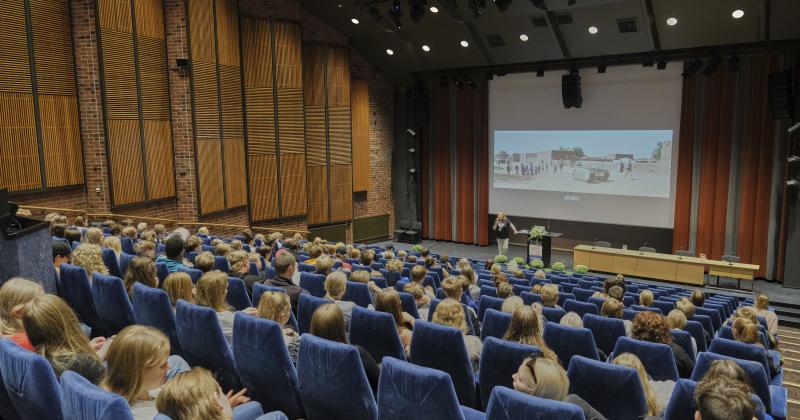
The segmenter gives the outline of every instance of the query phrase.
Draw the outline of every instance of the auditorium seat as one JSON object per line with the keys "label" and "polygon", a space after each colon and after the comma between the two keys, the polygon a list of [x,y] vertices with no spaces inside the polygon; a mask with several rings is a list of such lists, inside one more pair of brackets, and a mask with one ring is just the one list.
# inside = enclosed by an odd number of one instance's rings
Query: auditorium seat
{"label": "auditorium seat", "polygon": [[488,407],[489,399],[493,388],[498,386],[507,387],[513,387],[513,381],[512,377],[518,370],[525,358],[542,351],[536,346],[517,343],[488,336],[483,345],[480,361],[479,380],[479,392],[481,399],[482,407]]}
{"label": "auditorium seat", "polygon": [[235,277],[228,277],[228,282],[226,299],[229,305],[239,311],[253,306],[248,294],[245,283],[242,279]]}
{"label": "auditorium seat", "polygon": [[122,237],[121,238],[121,248],[122,252],[132,255],[136,255],[135,247],[134,246],[134,242],[130,237],[124,236]]}
{"label": "auditorium seat", "polygon": [[159,287],[162,287],[163,283],[166,278],[170,273],[166,263],[160,262],[156,262],[156,268],[157,276],[159,280]]}
{"label": "auditorium seat", "polygon": [[118,394],[106,391],[90,382],[80,375],[72,371],[65,371],[60,377],[60,403],[64,420],[82,420],[86,419],[107,420],[134,420],[133,415],[127,401]]}
{"label": "auditorium seat", "polygon": [[541,303],[542,301],[541,294],[535,294],[528,291],[523,291],[520,295],[520,296],[523,300],[523,302],[527,305],[531,305],[536,302],[537,302]]}
{"label": "auditorium seat", "polygon": [[489,400],[486,415],[486,420],[548,420],[552,419],[567,420],[584,420],[584,412],[576,405],[529,395],[504,387],[494,387]]}
{"label": "auditorium seat", "polygon": [[691,358],[692,362],[695,362],[696,358],[695,352],[692,343],[692,337],[690,333],[686,331],[673,329],[671,331],[673,342],[681,347],[687,354]]}
{"label": "auditorium seat", "polygon": [[583,356],[595,360],[600,360],[592,332],[588,329],[565,326],[548,321],[545,325],[543,337],[545,342],[558,356],[563,366],[568,366],[571,359],[575,356]]}
{"label": "auditorium seat", "polygon": [[177,334],[175,315],[168,294],[163,290],[149,287],[141,283],[137,282],[133,287],[132,307],[136,324],[150,326],[158,329],[170,339],[171,349],[171,354],[182,354]]}
{"label": "auditorium seat", "polygon": [[493,337],[502,339],[506,333],[512,321],[512,314],[510,314],[490,308],[485,312],[481,328],[481,338],[485,340],[488,337]]}
{"label": "auditorium seat", "polygon": [[661,310],[662,314],[666,315],[670,314],[668,313],[676,308],[674,303],[660,300],[655,300],[653,303],[653,307],[657,308]]}
{"label": "auditorium seat", "polygon": [[589,298],[590,297],[595,293],[593,290],[589,289],[585,289],[578,287],[576,287],[572,289],[571,293],[573,293],[578,301],[585,302],[587,302]]}
{"label": "auditorium seat", "polygon": [[481,285],[480,288],[480,296],[484,296],[497,297],[497,291],[496,287],[491,286],[487,285]]}
{"label": "auditorium seat", "polygon": [[559,308],[554,308],[542,306],[542,314],[547,321],[554,323],[559,323],[561,319],[566,313],[565,309]]}
{"label": "auditorium seat", "polygon": [[92,293],[98,316],[106,332],[109,336],[113,336],[126,327],[135,323],[133,308],[123,283],[122,280],[117,277],[96,273],[93,275],[92,288]]}
{"label": "auditorium seat", "polygon": [[403,311],[409,314],[416,319],[420,318],[419,312],[414,298],[411,294],[403,292],[399,292],[402,307]]}
{"label": "auditorium seat", "polygon": [[597,306],[594,304],[570,299],[566,300],[563,307],[565,311],[570,312],[575,312],[581,317],[586,314],[598,315],[599,313]]}
{"label": "auditorium seat", "polygon": [[706,315],[701,315],[696,313],[692,319],[700,323],[703,327],[707,334],[712,338],[715,334],[715,330],[712,322],[710,317]]}
{"label": "auditorium seat", "polygon": [[325,304],[332,303],[332,301],[324,298],[320,298],[307,294],[300,294],[297,309],[297,318],[300,335],[310,332],[310,327],[311,319],[315,310],[319,307]]}
{"label": "auditorium seat", "polygon": [[391,314],[367,309],[356,306],[353,310],[350,323],[349,338],[351,344],[362,346],[378,364],[387,356],[406,361],[405,351],[396,326],[394,318]]}
{"label": "auditorium seat", "polygon": [[608,318],[592,314],[585,314],[583,318],[584,327],[591,331],[595,340],[597,347],[607,354],[611,354],[619,337],[625,337],[626,333],[624,321],[620,319]]}
{"label": "auditorium seat", "polygon": [[76,313],[80,321],[89,326],[92,330],[92,337],[106,336],[95,306],[91,288],[87,273],[82,267],[69,264],[62,264],[60,268],[60,277],[56,276],[58,295],[64,299]]}
{"label": "auditorium seat", "polygon": [[[695,307],[695,315],[703,315],[708,316],[711,320],[714,332],[719,330],[722,325],[722,319],[718,310],[701,307]],[[713,335],[713,332],[710,334]]]}
{"label": "auditorium seat", "polygon": [[[721,327],[717,333],[717,337],[732,340],[734,340],[732,328],[727,325]],[[769,348],[769,344],[765,334],[760,331],[758,333],[759,341],[765,349]]]}
{"label": "auditorium seat", "polygon": [[347,281],[345,292],[341,300],[351,301],[362,308],[366,308],[373,304],[368,284],[350,281]]}
{"label": "auditorium seat", "polygon": [[578,300],[574,294],[569,292],[565,292],[563,293],[559,293],[557,304],[562,307],[563,307],[566,301],[571,299],[574,300]]}
{"label": "auditorium seat", "polygon": [[5,389],[18,415],[23,419],[48,419],[59,420],[63,418],[57,379],[49,362],[41,356],[28,350],[24,349],[9,339],[0,339],[0,372]]}
{"label": "auditorium seat", "polygon": [[685,326],[684,330],[690,333],[695,340],[697,347],[697,352],[706,351],[707,347],[707,343],[706,341],[703,327],[701,323],[697,321],[689,320]]}
{"label": "auditorium seat", "polygon": [[124,277],[123,276],[119,266],[119,261],[116,253],[112,249],[103,247],[102,250],[102,259],[104,264],[108,270],[110,275],[120,278]]}
{"label": "auditorium seat", "polygon": [[640,305],[633,305],[629,308],[640,312],[645,311],[653,312],[659,314],[659,315],[663,315],[662,311],[659,308]]}
{"label": "auditorium seat", "polygon": [[598,313],[598,314],[602,311],[602,307],[606,300],[605,298],[591,297],[586,301],[589,303],[593,304],[597,307]]}
{"label": "auditorium seat", "polygon": [[215,256],[215,269],[219,270],[226,273],[229,272],[229,263],[226,257],[222,256]]}
{"label": "auditorium seat", "polygon": [[358,350],[353,346],[323,339],[306,333],[302,338],[297,364],[298,383],[307,418],[311,420],[317,419],[346,420],[376,420],[378,416],[378,408],[360,359]]}
{"label": "auditorium seat", "polygon": [[128,254],[124,252],[122,252],[119,257],[119,264],[122,278],[124,279],[126,273],[131,260],[135,257],[135,254]]}
{"label": "auditorium seat", "polygon": [[610,356],[610,360],[624,353],[631,353],[637,356],[644,366],[647,372],[654,380],[659,381],[669,380],[676,381],[679,377],[674,355],[670,346],[665,344],[647,342],[627,337],[620,337],[617,341],[612,354]]}
{"label": "auditorium seat", "polygon": [[183,266],[179,266],[176,271],[188,273],[193,283],[194,284],[198,283],[197,282],[203,274],[202,270],[191,268]]}
{"label": "auditorium seat", "polygon": [[479,320],[482,320],[485,313],[487,309],[491,308],[492,309],[501,310],[502,306],[504,300],[500,298],[489,296],[484,296],[482,295],[479,300],[478,312],[477,315]]}
{"label": "auditorium seat", "polygon": [[[696,405],[694,395],[697,383],[688,379],[679,379],[665,408],[663,420],[674,420],[693,419],[696,409]],[[766,419],[764,406],[760,398],[754,394],[750,395],[756,407],[755,414],[755,418],[759,420],[764,420]]]}
{"label": "auditorium seat", "polygon": [[711,341],[708,351],[710,352],[741,359],[753,361],[759,363],[763,366],[771,385],[781,385],[783,380],[783,369],[779,369],[779,371],[773,375],[770,370],[770,357],[767,351],[763,348],[753,344],[748,344],[718,337]]}
{"label": "auditorium seat", "polygon": [[[478,335],[474,326],[471,318],[469,315],[469,310],[466,304],[462,303],[462,306],[464,310],[464,314],[465,320],[467,327],[468,334],[473,335]],[[440,299],[431,299],[429,307],[428,316],[427,321],[432,321],[436,308],[441,301]]]}
{"label": "auditorium seat", "polygon": [[637,372],[634,368],[597,361],[580,356],[575,356],[568,366],[567,373],[570,383],[570,388],[569,392],[578,395],[607,418],[612,419],[631,419],[642,418],[648,408],[643,389]]}
{"label": "auditorium seat", "polygon": [[325,275],[306,272],[300,272],[300,287],[309,292],[313,296],[321,298],[325,296],[326,292],[324,287]]}
{"label": "auditorium seat", "polygon": [[[283,293],[286,293],[285,289],[260,283],[253,283],[253,306],[257,309],[259,304],[261,295],[267,291],[271,291]],[[293,311],[290,311],[290,317],[289,324],[296,330],[294,331],[299,331],[297,319]]]}

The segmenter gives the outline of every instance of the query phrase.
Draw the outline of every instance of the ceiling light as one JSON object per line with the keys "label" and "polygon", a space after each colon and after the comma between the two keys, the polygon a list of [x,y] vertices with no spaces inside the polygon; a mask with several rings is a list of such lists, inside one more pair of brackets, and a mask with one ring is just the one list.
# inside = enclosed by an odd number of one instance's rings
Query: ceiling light
{"label": "ceiling light", "polygon": [[387,55],[391,55],[390,56],[394,54],[394,51],[391,49],[386,49],[386,51]]}
{"label": "ceiling light", "polygon": [[790,164],[800,163],[800,156],[793,155],[787,158],[787,162]]}
{"label": "ceiling light", "polygon": [[357,25],[358,24],[360,23],[358,19],[356,18],[352,18],[351,21],[352,23]]}
{"label": "ceiling light", "polygon": [[678,19],[674,17],[669,17],[666,21],[667,25],[672,26],[673,26],[677,25],[678,21]]}
{"label": "ceiling light", "polygon": [[431,48],[427,45],[422,45],[422,47],[423,51],[428,52],[429,52]]}
{"label": "ceiling light", "polygon": [[459,89],[463,89],[464,85],[464,84],[461,79],[456,77],[454,81],[455,86]]}
{"label": "ceiling light", "polygon": [[468,41],[464,40],[463,39],[460,43],[461,46],[466,48],[466,47],[470,46],[469,45]]}
{"label": "ceiling light", "polygon": [[733,18],[738,19],[744,16],[744,11],[740,9],[736,9],[731,14]]}
{"label": "ceiling light", "polygon": [[431,6],[429,9],[431,13],[435,13],[434,14],[439,12],[439,11],[438,7],[435,6]]}
{"label": "ceiling light", "polygon": [[598,28],[595,26],[591,26],[588,28],[588,32],[593,35],[598,33]]}
{"label": "ceiling light", "polygon": [[520,35],[520,40],[524,42],[528,41],[529,37],[527,36],[529,35],[523,34]]}

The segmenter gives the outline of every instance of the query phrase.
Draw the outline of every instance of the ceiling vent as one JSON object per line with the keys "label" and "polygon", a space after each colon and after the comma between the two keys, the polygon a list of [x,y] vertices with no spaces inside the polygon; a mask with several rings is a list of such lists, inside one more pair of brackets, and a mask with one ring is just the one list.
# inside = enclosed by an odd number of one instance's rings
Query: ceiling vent
{"label": "ceiling vent", "polygon": [[620,33],[635,33],[639,31],[637,21],[635,18],[631,18],[627,19],[618,19],[617,22]]}
{"label": "ceiling vent", "polygon": [[491,47],[500,47],[505,45],[504,41],[501,36],[500,34],[487,34],[486,37],[488,42]]}
{"label": "ceiling vent", "polygon": [[556,21],[557,21],[559,25],[566,25],[573,24],[574,22],[572,15],[569,13],[566,14],[556,15]]}
{"label": "ceiling vent", "polygon": [[542,17],[532,17],[531,19],[532,25],[533,23],[534,28],[544,28],[548,26],[548,25],[547,21],[545,17],[541,16]]}

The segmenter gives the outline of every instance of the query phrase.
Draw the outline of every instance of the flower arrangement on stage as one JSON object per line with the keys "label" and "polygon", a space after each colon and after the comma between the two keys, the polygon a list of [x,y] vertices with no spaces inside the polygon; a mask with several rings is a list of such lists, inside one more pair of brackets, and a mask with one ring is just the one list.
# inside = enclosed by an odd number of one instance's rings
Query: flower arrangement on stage
{"label": "flower arrangement on stage", "polygon": [[529,239],[532,240],[540,241],[542,237],[546,235],[547,231],[545,227],[543,226],[533,226],[530,230],[529,235]]}
{"label": "flower arrangement on stage", "polygon": [[514,257],[512,260],[512,262],[516,263],[517,266],[523,266],[525,263],[525,259],[521,257]]}
{"label": "flower arrangement on stage", "polygon": [[553,271],[555,271],[560,272],[565,270],[566,269],[566,265],[564,263],[560,262],[553,262],[550,267]]}
{"label": "flower arrangement on stage", "polygon": [[504,255],[500,254],[494,257],[494,262],[498,264],[504,264],[508,262],[508,257]]}
{"label": "flower arrangement on stage", "polygon": [[585,265],[579,264],[580,265],[575,265],[573,268],[576,273],[584,274],[588,272],[589,271],[589,267]]}
{"label": "flower arrangement on stage", "polygon": [[531,267],[534,268],[538,269],[542,269],[544,268],[544,264],[542,260],[538,259],[533,259],[530,264]]}
{"label": "flower arrangement on stage", "polygon": [[421,253],[424,249],[424,248],[422,245],[418,244],[411,246],[411,250],[417,253]]}

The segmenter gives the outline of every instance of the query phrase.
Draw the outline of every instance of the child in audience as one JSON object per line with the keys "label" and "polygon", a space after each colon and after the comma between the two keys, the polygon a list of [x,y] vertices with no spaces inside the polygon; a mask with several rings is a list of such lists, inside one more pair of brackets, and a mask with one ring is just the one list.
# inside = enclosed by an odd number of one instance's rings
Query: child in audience
{"label": "child in audience", "polygon": [[447,255],[441,255],[439,258],[439,264],[445,272],[449,272],[450,271],[454,268],[452,264],[450,262],[450,257]]}
{"label": "child in audience", "polygon": [[652,307],[654,297],[653,293],[649,290],[648,289],[644,289],[644,290],[640,292],[639,301],[641,306],[650,307]]}
{"label": "child in audience", "polygon": [[338,271],[330,274],[326,277],[324,285],[326,292],[325,298],[332,300],[342,312],[343,314],[345,326],[345,330],[349,331],[350,322],[352,315],[353,307],[356,306],[354,302],[343,300],[342,299],[346,291],[347,283],[347,278],[344,272]]}
{"label": "child in audience", "polygon": [[25,309],[22,318],[22,323],[29,340],[35,351],[49,361],[58,377],[65,369],[74,371],[93,383],[98,385],[105,372],[105,367],[101,361],[105,350],[106,338],[98,337],[90,341],[81,329],[76,315],[65,301],[57,296],[50,294],[42,294],[29,302]]}
{"label": "child in audience", "polygon": [[[345,344],[349,344],[344,324],[344,318],[341,310],[334,304],[324,304],[317,308],[313,313],[310,325],[310,333],[315,336],[329,340]],[[377,390],[380,372],[379,366],[367,351],[358,345],[352,345],[358,350],[363,368],[373,393],[377,395]]]}
{"label": "child in audience", "polygon": [[691,296],[691,300],[694,306],[697,307],[703,307],[705,302],[705,297],[704,293],[700,290],[696,290],[698,289],[692,291]]}
{"label": "child in audience", "polygon": [[[751,320],[744,317],[736,317],[731,326],[734,340],[744,343],[756,346],[761,348],[765,348],[758,334],[759,332],[758,325],[752,322]],[[780,364],[775,364],[773,357],[767,357],[768,364],[770,372],[770,376],[776,375],[780,370]]]}
{"label": "child in audience", "polygon": [[152,259],[145,257],[140,257],[136,256],[130,261],[124,277],[124,284],[129,297],[133,297],[133,285],[138,282],[150,287],[157,288],[159,281],[157,276],[156,265]]}
{"label": "child in audience", "polygon": [[430,306],[431,298],[424,293],[422,288],[419,284],[411,282],[404,286],[404,292],[410,294],[414,297],[417,307],[420,319],[427,320]]}
{"label": "child in audience", "polygon": [[375,301],[375,294],[379,293],[383,290],[372,281],[371,272],[364,270],[358,270],[351,273],[349,277],[349,281],[367,284],[369,288],[371,297],[373,302]]}
{"label": "child in audience", "polygon": [[117,263],[119,263],[120,255],[122,252],[121,245],[121,241],[119,237],[111,235],[113,236],[104,237],[103,246],[112,250],[116,254]]}
{"label": "child in audience", "polygon": [[194,263],[195,269],[198,269],[206,273],[213,270],[215,266],[215,257],[211,252],[205,251],[200,253],[195,257],[195,261]]}
{"label": "child in audience", "polygon": [[281,326],[285,345],[293,363],[296,363],[301,337],[289,324],[291,317],[291,304],[288,296],[286,293],[274,291],[267,291],[261,295],[258,307],[258,315],[260,318],[267,319],[274,321]]}
{"label": "child in audience", "polygon": [[583,328],[583,322],[581,317],[575,312],[570,311],[565,314],[561,319],[559,323],[562,325],[571,327],[576,328]]}
{"label": "child in audience", "polygon": [[632,338],[649,342],[669,345],[673,353],[679,375],[682,378],[690,378],[694,367],[694,363],[690,357],[680,346],[673,342],[670,327],[665,317],[656,313],[647,311],[637,313],[633,321],[632,332]]}
{"label": "child in audience", "polygon": [[549,359],[558,362],[558,357],[549,347],[544,341],[542,337],[543,327],[543,320],[531,306],[522,306],[514,311],[510,325],[502,339],[515,342],[522,344],[534,345],[540,348],[544,356]]}
{"label": "child in audience", "polygon": [[318,246],[311,246],[309,250],[309,256],[310,258],[303,262],[306,264],[311,265],[315,265],[319,257],[322,256],[322,250],[323,249]]}
{"label": "child in audience", "polygon": [[231,247],[233,251],[240,251],[244,250],[242,241],[237,239],[233,239],[229,244]]}
{"label": "child in audience", "polygon": [[369,249],[361,252],[359,258],[360,264],[367,267],[370,267],[374,260],[375,255],[375,251]]}
{"label": "child in audience", "polygon": [[543,270],[537,270],[534,274],[534,279],[537,280],[545,280],[547,279],[546,274]]}
{"label": "child in audience", "polygon": [[[451,276],[446,278],[442,284],[442,290],[446,297],[460,302],[464,293],[461,278]],[[480,323],[475,310],[468,305],[466,308],[467,314],[472,325],[474,334],[480,336]]]}
{"label": "child in audience", "polygon": [[[687,323],[687,319],[683,312],[677,309],[672,309],[667,316],[667,320],[672,330],[683,331]],[[692,348],[693,350],[693,355],[696,356],[697,352],[697,346],[695,338],[691,337]]]}
{"label": "child in audience", "polygon": [[84,268],[91,284],[94,272],[107,275],[109,272],[102,259],[102,251],[100,246],[86,243],[77,247],[72,254],[72,264]]}
{"label": "child in audience", "polygon": [[482,341],[478,336],[468,335],[468,328],[466,323],[464,310],[460,302],[456,300],[448,298],[441,301],[436,307],[432,320],[435,323],[455,328],[462,332],[466,349],[474,372],[478,372],[481,352],[482,348]]}
{"label": "child in audience", "polygon": [[754,305],[750,308],[759,316],[766,318],[767,327],[769,334],[774,337],[778,337],[778,320],[776,314],[772,311],[769,310],[769,297],[762,292],[757,293],[754,301]]}
{"label": "child in audience", "polygon": [[505,282],[501,283],[497,286],[497,297],[500,298],[505,299],[513,295],[513,287],[510,283]]}
{"label": "child in audience", "polygon": [[316,273],[321,274],[326,276],[332,272],[333,267],[334,263],[334,259],[330,257],[326,256],[321,256],[323,257],[318,258],[316,264]]}
{"label": "child in audience", "polygon": [[166,415],[173,420],[192,420],[196,419],[219,420],[233,420],[234,414],[234,408],[249,401],[248,397],[244,396],[245,389],[234,395],[232,390],[225,394],[209,371],[201,367],[196,367],[189,371],[178,375],[172,380],[165,384],[155,401],[158,412]]}
{"label": "child in audience", "polygon": [[227,244],[223,242],[218,244],[215,247],[215,252],[216,256],[220,256],[227,257],[227,255],[233,251],[232,247],[228,244]]}
{"label": "child in audience", "polygon": [[99,246],[103,246],[104,235],[102,230],[96,227],[92,227],[87,229],[84,238],[84,243]]}
{"label": "child in audience", "polygon": [[[228,282],[228,275],[218,270],[213,270],[201,276],[197,283],[195,300],[198,305],[213,309],[216,313],[223,333],[229,344],[232,343],[234,312],[233,308],[226,301]],[[254,315],[254,311],[247,311]]]}
{"label": "child in audience", "polygon": [[184,300],[190,303],[195,303],[195,290],[189,274],[185,272],[178,271],[170,274],[165,278],[162,288],[166,291],[170,299],[171,304],[174,311],[178,300]]}
{"label": "child in audience", "polygon": [[156,256],[155,243],[150,241],[142,240],[135,245],[135,250],[138,256],[142,257],[146,257],[155,260]]}
{"label": "child in audience", "polygon": [[374,310],[391,314],[394,319],[396,327],[405,351],[407,355],[410,355],[410,347],[413,327],[415,320],[412,316],[402,311],[402,307],[399,294],[395,290],[388,289],[376,295],[377,298]]}
{"label": "child in audience", "polygon": [[37,297],[45,293],[41,285],[30,280],[20,277],[13,277],[4,283],[0,289],[0,337],[5,337],[10,339],[27,350],[34,351],[34,349],[28,338],[23,326],[22,318],[25,313],[27,304]]}
{"label": "child in audience", "polygon": [[424,292],[431,297],[435,297],[435,292],[430,285],[425,285],[424,281],[427,275],[427,270],[424,266],[416,265],[410,270],[411,277],[411,281],[418,284],[423,287]]}
{"label": "child in audience", "polygon": [[614,358],[612,364],[630,367],[636,370],[640,380],[648,407],[645,416],[659,416],[664,408],[665,408],[675,386],[675,381],[653,381],[648,375],[643,365],[638,357],[631,353],[622,353]]}
{"label": "child in audience", "polygon": [[512,314],[519,308],[525,305],[521,297],[517,296],[510,296],[504,300],[501,306],[501,311],[507,313]]}
{"label": "child in audience", "polygon": [[[624,311],[622,303],[618,300],[613,298],[608,298],[603,304],[601,308],[601,315],[605,317],[610,318],[623,319]],[[630,337],[631,334],[632,322],[628,320],[623,320],[625,328],[626,336]]]}
{"label": "child in audience", "polygon": [[558,304],[559,292],[558,285],[552,284],[544,284],[541,289],[542,302],[542,306],[552,308],[560,308]]}

